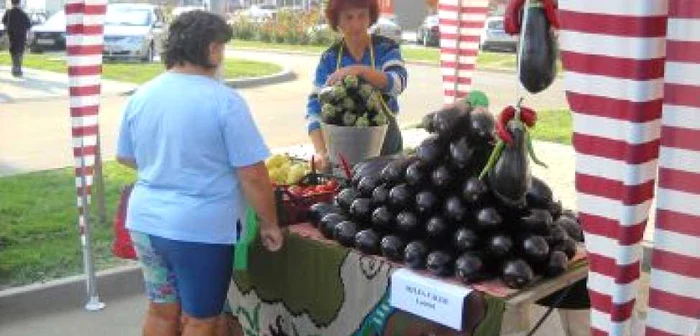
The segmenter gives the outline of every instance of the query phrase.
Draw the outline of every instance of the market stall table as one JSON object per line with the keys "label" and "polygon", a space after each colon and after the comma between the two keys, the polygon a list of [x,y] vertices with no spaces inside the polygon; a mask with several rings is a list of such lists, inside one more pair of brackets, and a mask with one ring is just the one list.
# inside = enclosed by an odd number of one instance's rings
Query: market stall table
{"label": "market stall table", "polygon": [[[486,281],[473,286],[474,290],[464,302],[463,331],[459,332],[432,321],[392,308],[389,303],[390,278],[393,272],[401,268],[401,264],[394,263],[378,256],[367,256],[326,239],[310,224],[304,223],[290,226],[283,249],[276,253],[268,252],[257,242],[250,246],[250,263],[247,271],[236,271],[229,295],[230,302],[244,335],[374,335],[381,331],[383,335],[420,335],[432,333],[440,335],[498,335],[504,311],[512,309],[522,313],[523,319],[517,322],[523,330],[529,327],[527,310],[531,304],[586,277],[587,265],[584,251],[579,251],[566,273],[556,278],[539,280],[524,290],[509,289],[499,280]],[[444,281],[462,285],[456,278],[445,278]]]}

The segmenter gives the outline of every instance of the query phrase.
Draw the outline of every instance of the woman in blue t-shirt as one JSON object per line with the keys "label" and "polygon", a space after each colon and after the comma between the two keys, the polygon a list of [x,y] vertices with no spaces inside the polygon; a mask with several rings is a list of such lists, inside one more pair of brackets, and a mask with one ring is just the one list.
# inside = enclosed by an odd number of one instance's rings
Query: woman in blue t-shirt
{"label": "woman in blue t-shirt", "polygon": [[[329,0],[326,9],[326,18],[332,30],[342,33],[342,39],[336,42],[323,53],[317,67],[313,84],[313,90],[308,100],[307,109],[308,132],[320,164],[324,167],[328,165],[327,148],[322,135],[320,126],[321,116],[321,105],[318,99],[318,94],[323,87],[341,81],[346,75],[356,75],[381,91],[386,104],[395,116],[399,110],[397,98],[405,89],[407,84],[407,72],[401,55],[400,46],[394,41],[385,37],[368,34],[368,28],[378,20],[378,5],[376,0]],[[389,118],[389,125],[381,152],[382,155],[399,153],[403,147],[401,134],[395,118]]]}
{"label": "woman in blue t-shirt", "polygon": [[138,170],[138,178],[130,197],[126,222],[143,270],[146,288],[150,303],[144,325],[144,335],[198,335],[213,335],[223,308],[232,275],[232,246],[240,236],[247,206],[251,205],[261,219],[260,234],[262,242],[270,251],[280,249],[283,237],[277,222],[272,186],[264,162],[270,153],[252,119],[248,106],[240,95],[216,79],[217,68],[223,63],[225,46],[232,36],[232,30],[220,16],[202,11],[194,11],[180,15],[169,27],[164,60],[168,71],[139,88],[129,100],[125,109],[118,140],[117,160]]}

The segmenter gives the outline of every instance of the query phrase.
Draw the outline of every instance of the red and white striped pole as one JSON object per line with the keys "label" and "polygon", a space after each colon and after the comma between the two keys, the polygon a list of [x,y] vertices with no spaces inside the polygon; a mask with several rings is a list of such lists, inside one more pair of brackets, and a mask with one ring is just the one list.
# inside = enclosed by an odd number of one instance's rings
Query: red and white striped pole
{"label": "red and white striped pole", "polygon": [[103,309],[105,305],[99,299],[92,256],[89,216],[90,194],[96,157],[99,152],[98,114],[101,83],[104,17],[106,12],[106,0],[68,0],[65,5],[66,21],[66,48],[70,93],[70,112],[72,128],[72,143],[75,165],[78,217],[78,223],[86,276],[87,298],[86,309],[92,311]]}
{"label": "red and white striped pole", "polygon": [[440,0],[438,6],[441,51],[440,60],[440,65],[443,81],[444,102],[449,104],[467,96],[471,89],[472,79],[476,66],[476,60],[479,50],[479,39],[488,11],[488,0]]}
{"label": "red and white striped pole", "polygon": [[700,2],[693,0],[559,0],[562,26],[560,37],[568,101],[573,113],[574,129],[573,143],[576,151],[576,181],[578,208],[584,230],[590,268],[588,282],[591,305],[591,335],[630,335],[640,273],[641,244],[654,194],[658,173],[657,206],[646,335],[696,335],[700,327],[700,167],[700,53]]}

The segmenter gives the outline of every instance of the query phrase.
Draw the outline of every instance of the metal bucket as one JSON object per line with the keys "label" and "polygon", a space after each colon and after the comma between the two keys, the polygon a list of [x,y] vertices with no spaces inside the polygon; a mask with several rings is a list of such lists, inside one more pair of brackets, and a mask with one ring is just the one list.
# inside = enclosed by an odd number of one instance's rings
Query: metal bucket
{"label": "metal bucket", "polygon": [[353,127],[339,126],[322,123],[321,126],[323,135],[327,148],[330,160],[334,167],[341,165],[338,154],[340,153],[347,161],[351,165],[368,158],[376,157],[380,155],[385,136],[388,128],[388,125],[365,127]]}

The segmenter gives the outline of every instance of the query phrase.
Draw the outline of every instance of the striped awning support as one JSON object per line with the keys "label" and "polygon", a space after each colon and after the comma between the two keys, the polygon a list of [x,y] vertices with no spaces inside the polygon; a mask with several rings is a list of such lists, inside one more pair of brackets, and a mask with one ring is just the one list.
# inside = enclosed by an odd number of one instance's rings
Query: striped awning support
{"label": "striped awning support", "polygon": [[[692,335],[697,331],[700,314],[700,0],[560,0],[560,45],[564,68],[567,98],[574,117],[573,141],[576,152],[576,175],[577,201],[586,238],[590,267],[588,285],[592,306],[591,319],[592,335],[629,335],[640,275],[641,244],[655,192],[657,213],[655,229],[646,335]],[[655,185],[658,173],[658,190]]]}
{"label": "striped awning support", "polygon": [[89,280],[94,278],[89,240],[88,222],[85,211],[90,202],[90,190],[92,185],[95,159],[99,151],[98,130],[98,119],[102,65],[103,35],[104,18],[106,11],[107,0],[70,0],[65,3],[66,25],[66,56],[68,68],[70,105],[70,111],[73,153],[75,165],[75,182],[77,194],[77,207],[79,215],[78,223],[80,232],[80,239],[83,250],[86,272],[88,276],[88,293],[95,287]]}
{"label": "striped awning support", "polygon": [[483,28],[488,10],[488,0],[440,0],[438,4],[439,27],[440,33],[440,65],[443,81],[444,100],[446,104],[452,103],[458,99],[463,98],[469,93],[476,65],[476,58],[478,54],[480,34]]}

